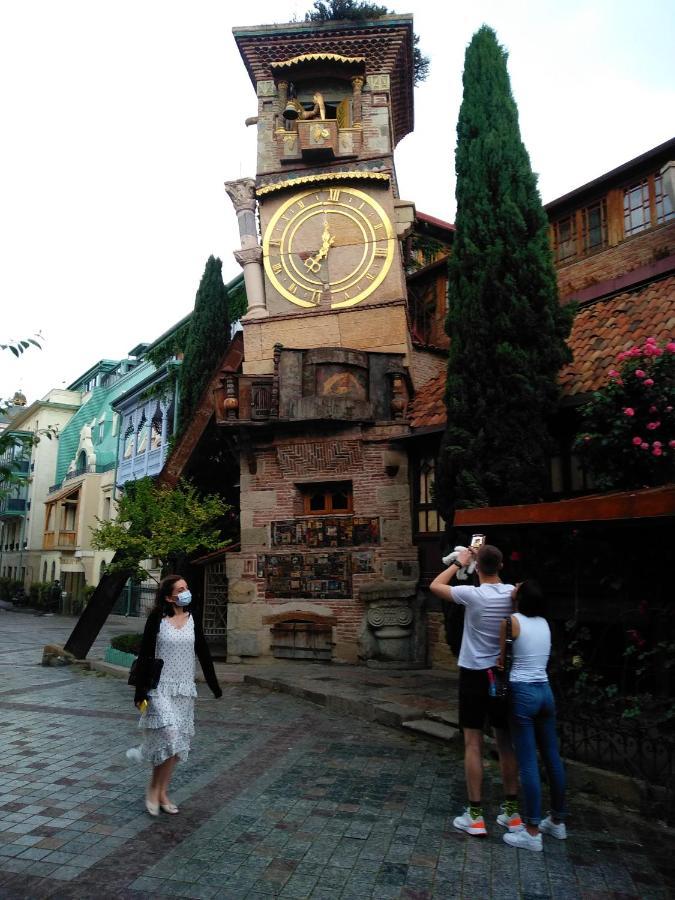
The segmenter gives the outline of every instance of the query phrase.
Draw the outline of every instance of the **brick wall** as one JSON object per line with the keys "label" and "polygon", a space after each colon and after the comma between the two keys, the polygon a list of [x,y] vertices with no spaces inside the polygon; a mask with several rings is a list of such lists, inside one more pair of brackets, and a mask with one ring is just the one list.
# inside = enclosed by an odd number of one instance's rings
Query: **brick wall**
{"label": "brick wall", "polygon": [[[228,557],[228,577],[230,581],[230,604],[228,612],[228,632],[237,647],[237,632],[255,635],[260,656],[269,656],[269,625],[263,625],[263,618],[280,610],[311,610],[317,614],[335,616],[337,624],[334,628],[334,659],[356,663],[359,652],[359,636],[366,610],[359,598],[363,583],[394,578],[404,563],[410,567],[410,580],[418,580],[417,550],[412,543],[407,457],[391,448],[390,439],[401,430],[398,426],[365,429],[353,428],[330,434],[320,434],[318,425],[312,431],[302,435],[278,433],[271,444],[254,448],[257,467],[256,474],[249,474],[246,460],[242,459],[241,482],[241,552]],[[379,516],[381,521],[381,544],[356,549],[367,550],[373,554],[373,573],[352,575],[353,597],[345,599],[297,598],[265,598],[266,582],[257,576],[257,556],[270,552],[270,526],[273,521],[298,517],[301,506],[300,484],[332,480],[350,480],[353,488],[353,515],[358,516]],[[385,464],[391,464],[394,453],[399,468],[394,476],[386,475]]]}
{"label": "brick wall", "polygon": [[419,390],[425,384],[435,378],[445,370],[447,366],[447,357],[437,354],[414,349],[411,358],[411,363],[410,370],[415,390]]}
{"label": "brick wall", "polygon": [[428,656],[430,667],[457,671],[457,662],[449,647],[445,638],[444,618],[441,612],[429,612],[427,619]]}
{"label": "brick wall", "polygon": [[664,226],[656,228],[629,238],[617,245],[580,260],[558,267],[558,280],[560,297],[564,299],[585,288],[602,281],[620,276],[675,252],[675,221]]}

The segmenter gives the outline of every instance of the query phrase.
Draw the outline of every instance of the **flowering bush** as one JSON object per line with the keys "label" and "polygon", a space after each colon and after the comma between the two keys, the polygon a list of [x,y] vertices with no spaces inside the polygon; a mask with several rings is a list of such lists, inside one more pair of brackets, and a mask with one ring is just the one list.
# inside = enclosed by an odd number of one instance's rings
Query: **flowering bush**
{"label": "flowering bush", "polygon": [[675,469],[675,342],[669,342],[662,346],[653,338],[648,338],[642,347],[636,346],[618,355],[619,368],[610,369],[608,373],[609,382],[605,387],[595,392],[592,398],[581,410],[582,429],[574,443],[583,463],[599,489],[628,489],[659,485],[673,480]]}

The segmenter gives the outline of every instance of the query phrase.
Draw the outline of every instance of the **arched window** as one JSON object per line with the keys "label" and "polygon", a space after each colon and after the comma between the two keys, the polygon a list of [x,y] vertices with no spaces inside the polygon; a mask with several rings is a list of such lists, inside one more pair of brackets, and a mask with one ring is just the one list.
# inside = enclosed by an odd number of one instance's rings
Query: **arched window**
{"label": "arched window", "polygon": [[51,568],[51,580],[54,581],[56,576],[56,565],[55,561],[52,561]]}
{"label": "arched window", "polygon": [[47,571],[48,565],[46,560],[43,565],[42,581],[46,583],[47,577]]}
{"label": "arched window", "polygon": [[137,435],[136,454],[139,455],[146,452],[148,444],[148,423],[145,414],[144,412],[138,427]]}
{"label": "arched window", "polygon": [[133,455],[134,441],[134,437],[135,433],[131,416],[128,421],[127,429],[126,429],[124,437],[123,458],[124,460],[131,459]]}
{"label": "arched window", "polygon": [[160,449],[161,446],[163,418],[160,406],[158,405],[153,415],[151,426],[150,449],[155,450]]}
{"label": "arched window", "polygon": [[82,473],[86,471],[87,467],[87,458],[86,451],[82,450],[79,454],[77,460],[76,466],[76,470],[78,473]]}
{"label": "arched window", "polygon": [[106,564],[105,560],[102,560],[100,564],[99,571],[99,581],[102,579],[106,571]]}

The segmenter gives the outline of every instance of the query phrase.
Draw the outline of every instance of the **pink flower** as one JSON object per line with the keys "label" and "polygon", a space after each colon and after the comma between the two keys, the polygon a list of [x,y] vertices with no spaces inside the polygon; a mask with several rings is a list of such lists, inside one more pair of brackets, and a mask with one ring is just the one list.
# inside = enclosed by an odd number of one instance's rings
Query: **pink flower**
{"label": "pink flower", "polygon": [[618,361],[623,361],[628,358],[628,354],[629,355],[627,351],[621,351],[617,356]]}
{"label": "pink flower", "polygon": [[670,440],[668,444],[668,445],[671,449],[675,449],[675,440]]}
{"label": "pink flower", "polygon": [[633,357],[641,356],[642,352],[641,348],[637,347],[634,347],[629,351],[627,353],[628,356]]}
{"label": "pink flower", "polygon": [[657,412],[657,407],[653,405],[649,407],[649,413],[651,414]]}
{"label": "pink flower", "polygon": [[675,353],[675,342],[671,341],[665,345],[665,350],[671,353]]}
{"label": "pink flower", "polygon": [[654,447],[652,451],[652,455],[657,456],[661,456],[663,451],[662,451],[661,447]]}
{"label": "pink flower", "polygon": [[640,446],[642,450],[647,450],[649,449],[649,445],[647,442],[643,442]]}
{"label": "pink flower", "polygon": [[655,344],[657,343],[656,338],[652,336],[647,338],[646,341],[647,344]]}
{"label": "pink flower", "polygon": [[646,425],[647,429],[652,431],[655,430],[660,427],[660,421],[653,421],[655,422],[650,422]]}
{"label": "pink flower", "polygon": [[615,369],[610,369],[608,375],[613,378],[619,377],[620,373]]}
{"label": "pink flower", "polygon": [[650,378],[648,378],[644,380],[643,385],[649,387],[653,386],[654,382],[654,380]]}
{"label": "pink flower", "polygon": [[645,378],[646,376],[646,372],[640,369],[636,369],[634,373],[636,377],[641,378]]}
{"label": "pink flower", "polygon": [[642,438],[638,436],[634,436],[632,440],[633,445],[638,446],[642,445]]}
{"label": "pink flower", "polygon": [[663,349],[654,346],[652,355],[657,356],[657,357],[663,355],[664,352]]}
{"label": "pink flower", "polygon": [[662,442],[658,441],[653,441],[652,444],[653,447],[662,447]]}
{"label": "pink flower", "polygon": [[636,411],[632,408],[628,407],[623,409],[624,414],[630,417],[634,416]]}

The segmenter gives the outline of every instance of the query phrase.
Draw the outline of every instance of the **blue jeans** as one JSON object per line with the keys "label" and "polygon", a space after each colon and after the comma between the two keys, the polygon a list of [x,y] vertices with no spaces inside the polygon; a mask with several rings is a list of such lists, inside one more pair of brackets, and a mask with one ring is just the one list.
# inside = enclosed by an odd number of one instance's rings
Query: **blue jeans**
{"label": "blue jeans", "polygon": [[565,819],[565,770],[559,753],[556,729],[555,701],[550,686],[547,682],[511,682],[509,686],[510,696],[510,722],[512,739],[517,758],[525,809],[522,818],[527,824],[538,825],[541,820],[541,783],[537,759],[538,747],[548,775],[551,797],[551,814],[559,820]]}

